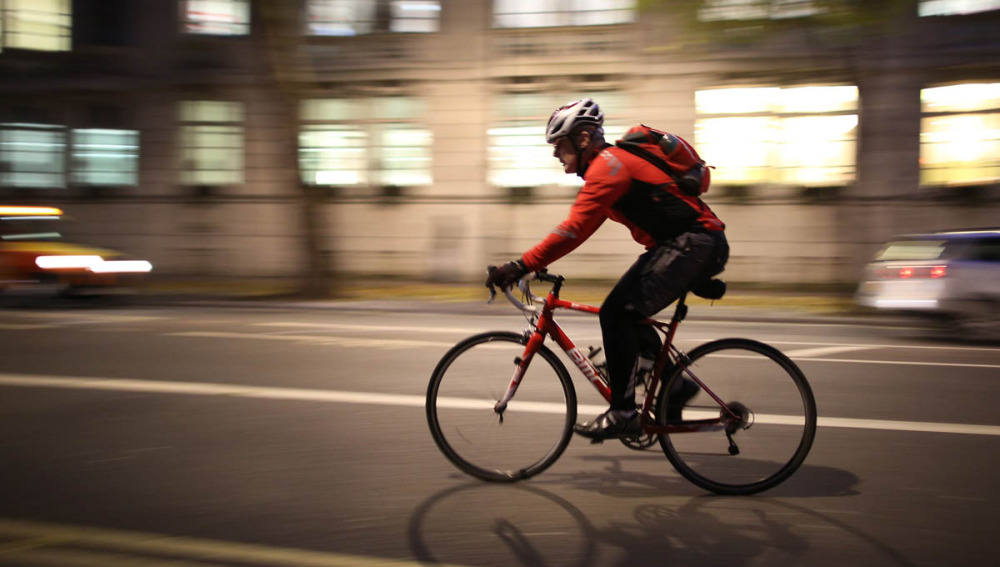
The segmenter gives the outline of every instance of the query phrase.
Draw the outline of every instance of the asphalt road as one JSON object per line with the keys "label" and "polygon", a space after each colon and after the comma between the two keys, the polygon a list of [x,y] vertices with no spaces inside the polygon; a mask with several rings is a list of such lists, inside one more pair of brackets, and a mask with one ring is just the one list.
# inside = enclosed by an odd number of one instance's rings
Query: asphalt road
{"label": "asphalt road", "polygon": [[[438,564],[487,566],[804,565],[953,565],[995,563],[993,523],[1000,497],[995,469],[1000,463],[1000,417],[992,404],[1000,397],[1000,347],[943,341],[906,325],[859,325],[852,321],[743,317],[737,321],[693,317],[681,330],[682,347],[725,336],[746,336],[771,343],[792,355],[813,385],[822,423],[805,465],[786,484],[754,498],[710,496],[676,474],[659,451],[635,452],[610,442],[597,447],[577,439],[551,470],[518,485],[489,485],[460,474],[438,451],[428,433],[422,404],[428,378],[439,357],[460,338],[483,330],[524,328],[523,319],[501,306],[424,312],[420,309],[242,306],[213,306],[43,306],[6,308],[0,315],[0,566],[138,565],[395,565]],[[563,326],[582,345],[599,343],[596,319],[568,316]],[[574,376],[581,405],[602,404],[588,384]]]}

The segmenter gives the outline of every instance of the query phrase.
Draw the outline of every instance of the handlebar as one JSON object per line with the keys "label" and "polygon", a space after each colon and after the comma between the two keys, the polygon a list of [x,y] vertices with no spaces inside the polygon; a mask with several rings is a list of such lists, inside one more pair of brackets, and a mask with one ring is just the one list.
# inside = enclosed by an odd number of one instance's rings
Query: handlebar
{"label": "handlebar", "polygon": [[[546,270],[541,270],[526,275],[518,281],[517,287],[533,301],[541,303],[544,302],[544,298],[532,294],[530,290],[529,282],[534,279],[545,282],[554,284],[553,291],[557,296],[564,281],[562,276],[549,274]],[[538,305],[528,305],[523,302],[514,295],[512,287],[501,290],[507,299],[514,307],[523,312],[529,314],[538,314],[541,310]],[[494,301],[496,294],[495,286],[489,285],[490,295],[489,304]]]}
{"label": "handlebar", "polygon": [[[689,292],[699,297],[713,301],[720,299],[726,294],[727,288],[726,281],[713,277],[685,290],[677,299],[673,321],[679,321],[685,319],[687,312],[686,297]],[[530,293],[529,282],[533,279],[553,284],[551,294],[558,298],[562,285],[566,279],[562,276],[550,274],[545,269],[524,275],[517,283],[517,287],[533,302],[543,304],[546,299]],[[541,307],[537,305],[527,305],[519,299],[512,293],[513,287],[501,290],[509,302],[516,308],[526,314],[536,315],[541,312]],[[496,296],[496,289],[492,284],[488,286],[490,291],[489,303],[493,303]],[[490,270],[497,269],[491,265]]]}

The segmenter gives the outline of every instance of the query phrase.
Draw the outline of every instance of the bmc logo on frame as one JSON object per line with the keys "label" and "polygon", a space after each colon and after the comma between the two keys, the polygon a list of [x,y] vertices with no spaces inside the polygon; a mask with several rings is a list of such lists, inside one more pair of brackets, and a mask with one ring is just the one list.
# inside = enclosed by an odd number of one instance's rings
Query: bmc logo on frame
{"label": "bmc logo on frame", "polygon": [[577,348],[573,348],[573,349],[565,351],[570,358],[591,382],[599,382],[600,380],[596,370],[590,362]]}

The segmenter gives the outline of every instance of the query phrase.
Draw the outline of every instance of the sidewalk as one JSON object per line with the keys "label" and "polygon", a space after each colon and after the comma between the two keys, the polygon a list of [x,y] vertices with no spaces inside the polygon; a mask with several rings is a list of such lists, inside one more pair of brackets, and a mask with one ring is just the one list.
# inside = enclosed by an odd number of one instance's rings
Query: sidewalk
{"label": "sidewalk", "polygon": [[[158,304],[217,306],[267,307],[369,311],[428,312],[486,315],[499,315],[516,313],[501,294],[492,305],[488,304],[488,292],[481,284],[465,283],[421,282],[390,280],[364,280],[341,284],[336,288],[334,296],[328,299],[304,299],[295,296],[293,284],[286,282],[262,281],[211,282],[203,281],[153,282],[139,294],[147,301]],[[712,302],[689,295],[689,320],[767,321],[883,325],[898,325],[904,323],[900,318],[858,308],[849,295],[766,290],[741,290],[739,284],[732,284],[723,300]],[[596,305],[601,303],[614,282],[588,282],[564,286],[561,296],[565,299]],[[536,289],[536,293],[548,289],[543,286]]]}

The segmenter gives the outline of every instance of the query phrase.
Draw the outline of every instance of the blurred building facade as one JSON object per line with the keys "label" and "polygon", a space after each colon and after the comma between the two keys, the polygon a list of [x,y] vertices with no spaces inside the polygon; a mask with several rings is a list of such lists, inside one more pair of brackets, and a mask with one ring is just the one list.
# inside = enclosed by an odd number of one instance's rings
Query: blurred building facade
{"label": "blurred building facade", "polygon": [[[833,284],[854,282],[867,258],[893,233],[1000,226],[1000,5],[939,0],[899,1],[878,20],[816,25],[826,3],[705,0],[697,11],[678,12],[625,0],[570,2],[558,0],[37,0],[0,2],[0,202],[58,205],[77,220],[76,235],[94,244],[113,246],[152,260],[159,275],[211,277],[285,277],[298,275],[305,260],[304,194],[320,221],[320,247],[339,273],[461,280],[479,278],[485,265],[514,258],[562,220],[581,181],[563,174],[542,136],[551,110],[575,97],[592,96],[605,108],[610,138],[641,122],[691,139],[716,171],[706,200],[726,223],[733,247],[728,280],[774,284]],[[640,252],[622,227],[607,222],[591,240],[552,268],[573,278],[615,278]],[[697,21],[710,28],[693,35],[688,28]]]}

